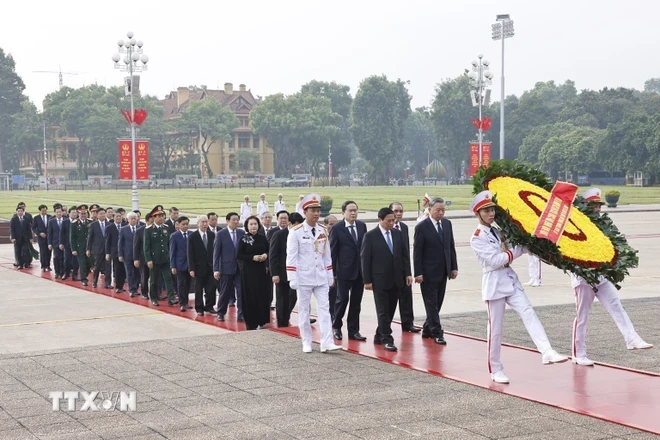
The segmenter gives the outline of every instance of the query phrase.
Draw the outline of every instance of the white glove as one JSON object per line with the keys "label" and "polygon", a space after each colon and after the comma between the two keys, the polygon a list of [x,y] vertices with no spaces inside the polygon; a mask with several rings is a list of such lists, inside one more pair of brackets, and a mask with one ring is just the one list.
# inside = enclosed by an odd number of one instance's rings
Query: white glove
{"label": "white glove", "polygon": [[299,286],[298,285],[298,281],[296,280],[291,280],[289,283],[290,289],[297,290],[298,290]]}
{"label": "white glove", "polygon": [[334,282],[334,277],[332,276],[328,276],[327,281],[328,279],[328,286],[331,287],[333,286]]}

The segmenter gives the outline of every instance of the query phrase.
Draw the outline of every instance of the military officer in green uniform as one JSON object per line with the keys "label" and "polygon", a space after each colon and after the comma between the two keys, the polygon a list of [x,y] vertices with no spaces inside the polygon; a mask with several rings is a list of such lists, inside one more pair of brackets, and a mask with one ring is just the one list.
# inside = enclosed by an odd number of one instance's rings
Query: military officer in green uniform
{"label": "military officer in green uniform", "polygon": [[158,306],[159,292],[157,280],[161,277],[164,281],[166,288],[169,306],[173,306],[179,303],[175,298],[175,293],[172,281],[169,254],[169,229],[164,225],[165,215],[164,209],[161,205],[157,205],[150,213],[155,222],[150,228],[146,228],[144,232],[144,250],[145,260],[150,271],[149,291],[153,305]]}
{"label": "military officer in green uniform", "polygon": [[72,255],[78,259],[80,279],[83,286],[87,286],[88,284],[87,278],[90,266],[90,261],[86,254],[86,247],[90,221],[87,217],[87,205],[83,204],[77,207],[79,217],[75,220],[71,221],[69,238]]}

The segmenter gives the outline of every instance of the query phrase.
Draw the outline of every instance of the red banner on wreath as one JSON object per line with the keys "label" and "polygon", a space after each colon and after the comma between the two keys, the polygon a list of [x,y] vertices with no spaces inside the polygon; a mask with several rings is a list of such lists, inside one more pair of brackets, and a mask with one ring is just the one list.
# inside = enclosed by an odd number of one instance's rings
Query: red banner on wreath
{"label": "red banner on wreath", "polygon": [[578,190],[576,185],[565,182],[557,182],[552,189],[550,197],[543,212],[540,217],[535,230],[534,235],[538,238],[548,239],[554,243],[557,243],[561,237],[568,222],[573,201]]}
{"label": "red banner on wreath", "polygon": [[[469,175],[472,176],[476,173],[479,168],[479,142],[470,142],[469,169]],[[491,158],[491,142],[482,142],[482,165],[488,168]]]}
{"label": "red banner on wreath", "polygon": [[[119,152],[119,180],[132,180],[132,143],[130,139],[121,139],[119,142],[118,154]],[[149,165],[148,158],[149,144],[147,140],[136,140],[136,179],[145,181],[149,180]]]}

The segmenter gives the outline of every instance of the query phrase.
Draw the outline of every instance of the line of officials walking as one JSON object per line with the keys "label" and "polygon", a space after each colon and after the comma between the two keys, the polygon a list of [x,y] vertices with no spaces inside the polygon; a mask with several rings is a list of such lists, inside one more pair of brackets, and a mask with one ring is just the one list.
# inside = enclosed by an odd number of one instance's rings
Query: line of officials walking
{"label": "line of officials walking", "polygon": [[[181,216],[175,207],[169,208],[169,218],[165,221],[165,210],[160,204],[147,214],[143,223],[140,211],[126,213],[123,209],[105,209],[96,204],[68,208],[60,204],[54,204],[54,215],[48,214],[46,205],[39,206],[39,214],[32,218],[22,202],[11,221],[18,268],[30,266],[29,245],[34,233],[39,245],[41,270],[51,271],[51,252],[56,278],[79,280],[86,287],[91,270],[93,287],[97,288],[102,274],[105,287],[121,295],[126,285],[132,298],[139,292],[156,306],[165,298],[170,306],[178,305],[182,311],[189,309],[188,294],[194,291],[196,314],[213,313],[223,322],[229,306],[237,306],[237,320],[245,321],[242,294],[248,277],[240,275],[252,263],[263,263],[264,284],[252,286],[266,291],[265,298],[259,303],[262,310],[271,305],[275,286],[277,326],[288,326],[291,313],[297,302],[297,291],[291,287],[287,273],[287,246],[289,231],[309,221],[297,212],[289,214],[285,209],[277,213],[275,225],[269,212],[263,212],[260,219],[252,215],[243,225],[239,225],[240,214],[232,212],[226,215],[227,228],[217,226],[218,217],[214,212],[197,218],[197,230],[189,231],[189,218]],[[386,309],[377,299],[379,318],[393,314],[398,302],[400,309],[402,329],[408,332],[421,332],[414,324],[409,251],[410,247],[408,227],[401,219],[404,213],[402,203],[394,202],[386,209],[392,212],[379,219],[379,230],[391,230],[392,252],[385,238],[371,254],[365,246],[367,225],[358,219],[358,204],[352,200],[342,204],[342,218],[326,217],[323,221],[333,269],[333,282],[328,284],[329,307],[333,339],[343,339],[344,322],[348,339],[363,341],[368,339],[360,333],[360,313],[364,288],[373,290],[376,297],[388,297]],[[444,218],[444,202],[439,197],[430,204],[430,216],[416,226],[413,257],[414,281],[421,284],[426,316],[421,336],[445,344],[439,313],[443,302],[447,280],[457,277],[456,253],[451,222]],[[263,261],[253,261],[253,256],[238,255],[244,241],[246,250],[254,247],[255,235],[267,238]],[[392,342],[391,335],[375,335],[375,343]],[[252,218],[257,228],[256,234],[249,233],[248,222]],[[265,326],[267,321],[251,327]]]}

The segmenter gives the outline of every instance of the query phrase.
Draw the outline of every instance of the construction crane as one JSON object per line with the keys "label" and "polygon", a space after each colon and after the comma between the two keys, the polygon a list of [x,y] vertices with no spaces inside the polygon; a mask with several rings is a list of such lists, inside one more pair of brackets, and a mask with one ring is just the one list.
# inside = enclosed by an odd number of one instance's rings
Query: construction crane
{"label": "construction crane", "polygon": [[68,72],[62,72],[61,67],[59,71],[33,71],[33,73],[41,73],[58,74],[59,78],[59,88],[61,89],[63,86],[63,75],[78,75],[78,73]]}

